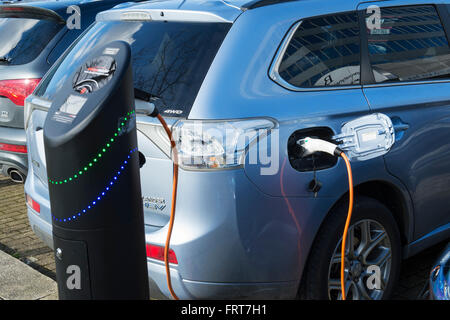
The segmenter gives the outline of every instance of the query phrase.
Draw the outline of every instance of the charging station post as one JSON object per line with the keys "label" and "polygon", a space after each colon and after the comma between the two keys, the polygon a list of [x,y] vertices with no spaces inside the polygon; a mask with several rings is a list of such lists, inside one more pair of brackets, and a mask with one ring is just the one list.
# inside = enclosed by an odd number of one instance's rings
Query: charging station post
{"label": "charging station post", "polygon": [[143,211],[140,182],[132,72],[130,60],[131,53],[128,43],[115,41],[95,51],[72,73],[56,95],[49,111],[44,127],[44,140],[52,218],[57,280],[60,299],[149,299],[148,273],[146,256]]}

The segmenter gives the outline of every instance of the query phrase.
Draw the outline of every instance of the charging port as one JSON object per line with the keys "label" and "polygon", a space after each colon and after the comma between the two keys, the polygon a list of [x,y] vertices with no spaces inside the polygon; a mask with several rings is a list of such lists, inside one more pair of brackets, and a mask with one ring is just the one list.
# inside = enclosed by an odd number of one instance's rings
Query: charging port
{"label": "charging port", "polygon": [[307,137],[316,138],[335,143],[332,138],[334,135],[333,131],[327,127],[315,127],[295,131],[288,139],[288,154],[290,163],[293,168],[298,171],[303,172],[326,169],[335,166],[337,162],[337,158],[329,154],[322,152],[306,155],[303,148],[296,142]]}

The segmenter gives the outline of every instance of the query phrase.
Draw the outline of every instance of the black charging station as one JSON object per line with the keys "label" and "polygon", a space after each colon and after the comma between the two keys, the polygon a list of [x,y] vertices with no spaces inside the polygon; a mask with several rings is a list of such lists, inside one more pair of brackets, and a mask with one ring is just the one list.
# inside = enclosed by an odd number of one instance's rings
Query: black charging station
{"label": "black charging station", "polygon": [[57,280],[60,299],[149,299],[149,292],[145,245],[144,223],[140,181],[133,85],[129,44],[115,40],[92,53],[61,88],[53,101],[44,126],[44,140],[51,208]]}

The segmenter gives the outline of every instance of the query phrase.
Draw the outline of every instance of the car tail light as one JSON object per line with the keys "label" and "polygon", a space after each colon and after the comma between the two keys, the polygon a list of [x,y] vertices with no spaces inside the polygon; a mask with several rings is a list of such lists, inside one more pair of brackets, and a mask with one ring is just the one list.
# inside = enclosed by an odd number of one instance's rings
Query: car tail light
{"label": "car tail light", "polygon": [[23,12],[24,10],[23,8],[19,7],[5,7],[0,10],[0,11],[9,12]]}
{"label": "car tail light", "polygon": [[20,153],[27,153],[27,146],[25,145],[14,145],[12,144],[0,143],[0,150],[5,151]]}
{"label": "car tail light", "polygon": [[26,196],[27,204],[30,208],[32,208],[35,212],[40,213],[40,205],[27,194]]}
{"label": "car tail light", "polygon": [[[164,248],[165,247],[148,244],[146,246],[147,257],[159,260],[164,261]],[[172,249],[169,249],[169,263],[178,264],[178,262],[175,253]]]}
{"label": "car tail light", "polygon": [[24,102],[26,97],[30,95],[34,90],[40,81],[42,79],[15,79],[13,80],[4,80],[0,81],[0,96],[3,96],[11,100],[15,104],[20,106],[24,106]]}
{"label": "car tail light", "polygon": [[249,146],[261,136],[268,133],[268,131],[274,128],[276,124],[271,120],[262,118],[260,119],[237,120],[221,121],[195,120],[179,120],[173,127],[172,132],[177,145],[179,165],[183,168],[193,170],[198,169],[203,170],[208,169],[212,170],[239,167],[244,164],[244,156]]}

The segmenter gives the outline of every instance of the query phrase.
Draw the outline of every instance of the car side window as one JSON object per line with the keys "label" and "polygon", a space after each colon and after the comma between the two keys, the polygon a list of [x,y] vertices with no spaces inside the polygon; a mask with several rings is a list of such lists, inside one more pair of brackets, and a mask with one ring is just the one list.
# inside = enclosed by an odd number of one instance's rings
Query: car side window
{"label": "car side window", "polygon": [[356,12],[348,12],[339,14],[317,17],[303,20],[287,46],[278,69],[279,76],[292,86],[305,88],[356,85],[360,84],[360,43],[358,17]]}
{"label": "car side window", "polygon": [[379,23],[369,22],[370,17],[366,18],[369,57],[373,72],[375,83],[415,81],[444,78],[450,78],[450,50],[444,28],[435,7],[431,5],[411,6],[381,8]]}

